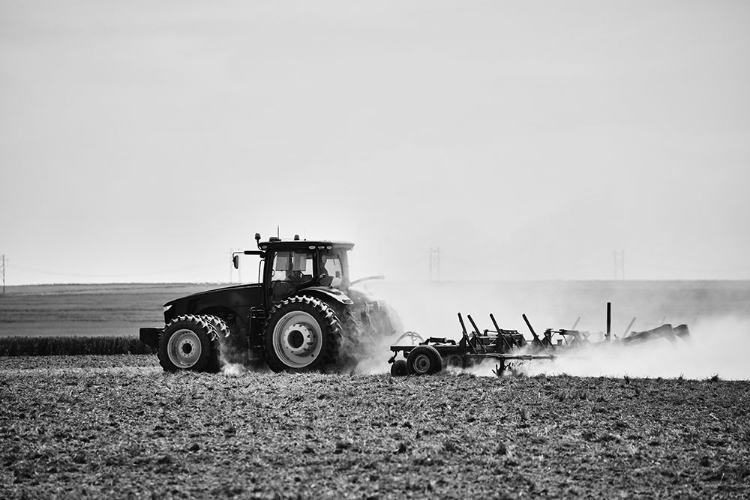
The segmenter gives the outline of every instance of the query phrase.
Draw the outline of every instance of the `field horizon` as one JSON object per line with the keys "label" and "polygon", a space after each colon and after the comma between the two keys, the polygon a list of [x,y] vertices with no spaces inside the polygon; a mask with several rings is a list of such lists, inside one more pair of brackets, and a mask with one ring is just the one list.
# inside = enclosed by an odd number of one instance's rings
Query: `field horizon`
{"label": "field horizon", "polygon": [[[645,330],[667,322],[677,324],[694,324],[699,318],[716,317],[750,318],[750,280],[640,280],[418,281],[372,280],[356,285],[376,297],[390,303],[402,319],[404,329],[451,337],[455,327],[455,313],[460,312],[482,318],[492,312],[504,328],[526,329],[520,314],[526,313],[537,328],[571,328],[575,322],[578,329],[601,332],[604,328],[606,302],[612,303],[612,328],[615,333],[634,319],[634,330]],[[7,286],[5,295],[0,295],[0,336],[17,335],[136,335],[140,326],[157,326],[163,322],[162,305],[171,300],[203,291],[237,285],[233,283],[84,283]]]}
{"label": "field horizon", "polygon": [[[743,357],[750,345],[750,280],[623,281],[454,281],[416,282],[373,280],[357,285],[377,298],[385,300],[399,316],[399,331],[416,331],[423,337],[442,337],[460,339],[461,332],[456,313],[471,314],[480,328],[492,328],[488,314],[493,314],[501,328],[517,330],[530,340],[532,336],[521,315],[525,314],[538,334],[547,329],[576,329],[593,333],[593,338],[606,330],[606,306],[611,302],[612,314],[611,332],[614,338],[626,336],[631,332],[649,330],[663,324],[689,325],[692,343],[672,345],[665,340],[655,342],[639,351],[597,350],[581,361],[561,358],[552,363],[535,363],[529,373],[566,374],[582,376],[648,376],[706,378],[715,375],[734,380],[750,380],[750,371]],[[176,298],[228,285],[216,283],[112,283],[105,284],[32,285],[8,288],[6,295],[0,297],[0,337],[114,336],[137,338],[140,327],[161,327],[164,323],[162,305]],[[365,373],[382,373],[388,370],[388,342],[395,339],[386,339],[361,371]]]}
{"label": "field horizon", "polygon": [[[750,286],[750,279],[620,279],[505,279],[468,279],[464,280],[448,279],[419,280],[395,279],[385,277],[389,281],[404,283],[547,283],[558,282],[581,283],[607,283],[628,285],[645,283],[664,284],[672,283],[676,284],[683,283],[745,284]],[[218,281],[142,281],[124,282],[113,281],[109,282],[79,282],[33,283],[6,285],[6,292],[39,287],[57,287],[124,286],[129,287],[148,286],[146,287],[164,285],[168,286],[205,285],[230,286],[240,284],[236,282]],[[248,284],[252,282],[244,282],[241,284]]]}

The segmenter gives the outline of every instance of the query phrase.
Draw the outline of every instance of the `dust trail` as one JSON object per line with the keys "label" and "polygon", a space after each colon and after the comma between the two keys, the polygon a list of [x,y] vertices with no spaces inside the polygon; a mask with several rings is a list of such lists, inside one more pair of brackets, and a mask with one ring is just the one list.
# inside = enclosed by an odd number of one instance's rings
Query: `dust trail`
{"label": "dust trail", "polygon": [[[750,380],[750,365],[745,354],[750,352],[750,321],[743,286],[732,283],[628,283],[399,283],[377,282],[370,286],[383,298],[394,306],[404,321],[405,328],[417,331],[424,337],[434,336],[460,339],[460,330],[456,317],[457,312],[471,313],[482,328],[488,326],[488,314],[493,311],[502,328],[517,329],[529,340],[531,336],[521,317],[521,312],[527,312],[538,334],[548,327],[571,328],[577,317],[583,317],[577,328],[596,332],[604,330],[606,301],[613,301],[612,332],[621,336],[633,316],[639,317],[630,330],[648,330],[667,322],[675,325],[686,323],[691,333],[689,344],[678,338],[674,344],[663,338],[635,346],[602,344],[560,354],[556,360],[526,362],[520,365],[519,372],[529,374],[566,374],[579,376],[652,377],[703,379],[717,375],[724,380]],[[381,350],[372,352],[371,370],[388,371],[387,357],[391,354],[386,344]],[[476,375],[493,376],[496,363],[489,361],[471,369]]]}
{"label": "dust trail", "polygon": [[232,342],[223,338],[219,345],[219,364],[220,372],[226,376],[241,376],[248,372],[250,367],[247,358],[248,354]]}
{"label": "dust trail", "polygon": [[[396,334],[377,338],[370,342],[368,342],[358,358],[354,372],[358,374],[372,375],[386,373],[390,372],[391,366],[388,360],[394,353],[389,349],[393,345],[417,345],[419,341],[409,337],[402,337],[403,330],[399,330]],[[405,359],[400,352],[397,359]]]}
{"label": "dust trail", "polygon": [[689,342],[678,339],[673,343],[665,339],[630,346],[613,343],[592,344],[579,349],[562,352],[556,360],[527,362],[519,370],[528,375],[546,374],[550,375],[565,374],[578,376],[639,377],[651,377],[703,379],[716,375],[725,380],[750,380],[750,364],[747,360],[747,353],[750,348],[750,319],[728,317],[699,320],[695,326],[690,325],[691,335]]}
{"label": "dust trail", "polygon": [[374,374],[385,373],[390,370],[390,365],[387,361],[391,354],[390,347],[394,341],[398,338],[398,336],[382,337],[376,341],[369,344],[359,357],[358,362],[354,371],[359,374],[365,374],[370,375]]}
{"label": "dust trail", "polygon": [[226,376],[233,377],[238,377],[243,375],[248,372],[248,368],[242,364],[236,363],[229,364],[225,364],[221,366],[221,373]]}
{"label": "dust trail", "polygon": [[220,342],[219,347],[219,369],[222,374],[229,377],[240,377],[250,372],[267,373],[271,371],[266,365],[253,360],[250,352],[238,346],[235,339],[235,343],[229,342]]}

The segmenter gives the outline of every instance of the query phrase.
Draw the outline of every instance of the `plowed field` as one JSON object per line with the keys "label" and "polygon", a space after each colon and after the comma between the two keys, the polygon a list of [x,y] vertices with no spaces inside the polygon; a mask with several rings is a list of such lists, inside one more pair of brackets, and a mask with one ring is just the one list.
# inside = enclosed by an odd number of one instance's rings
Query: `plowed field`
{"label": "plowed field", "polygon": [[348,375],[245,373],[236,376],[161,372],[155,356],[0,358],[0,495],[4,498],[108,497],[119,498],[570,498],[750,498],[750,381],[509,376],[501,378],[445,373],[436,376],[392,378],[388,375]]}

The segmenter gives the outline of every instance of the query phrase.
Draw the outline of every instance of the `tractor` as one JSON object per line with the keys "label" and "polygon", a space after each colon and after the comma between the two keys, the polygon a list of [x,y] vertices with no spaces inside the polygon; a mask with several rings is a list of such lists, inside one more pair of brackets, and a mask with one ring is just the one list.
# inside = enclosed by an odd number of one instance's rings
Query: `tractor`
{"label": "tractor", "polygon": [[383,277],[379,276],[350,281],[347,255],[354,243],[322,240],[308,241],[295,236],[293,240],[283,240],[276,236],[262,242],[259,234],[255,234],[257,249],[232,254],[233,266],[238,269],[240,255],[258,256],[258,282],[215,289],[172,300],[163,306],[165,326],[161,328],[141,328],[139,337],[142,342],[157,349],[159,362],[165,371],[218,371],[223,364],[230,363],[259,366],[266,365],[273,371],[320,371],[341,369],[356,363],[357,354],[370,342],[395,333],[396,316],[387,304],[352,286],[358,282]]}

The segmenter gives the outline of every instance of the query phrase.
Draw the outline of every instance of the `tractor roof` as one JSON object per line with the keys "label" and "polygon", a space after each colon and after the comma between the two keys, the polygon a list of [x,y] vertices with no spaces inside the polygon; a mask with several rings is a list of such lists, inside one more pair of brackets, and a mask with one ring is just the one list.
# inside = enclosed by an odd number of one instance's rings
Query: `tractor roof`
{"label": "tractor roof", "polygon": [[329,249],[338,249],[351,250],[355,243],[339,241],[319,240],[282,240],[274,237],[270,237],[269,241],[259,242],[259,249],[264,250],[282,251],[289,250],[297,250]]}

